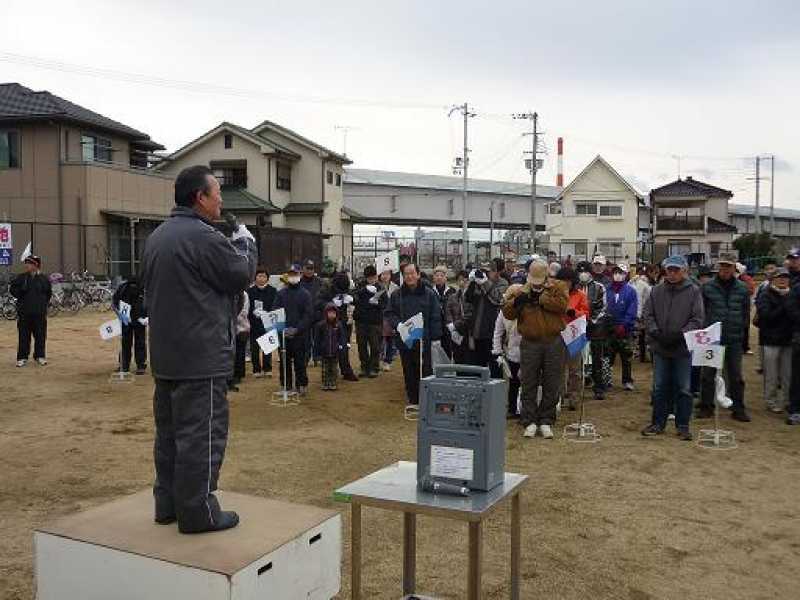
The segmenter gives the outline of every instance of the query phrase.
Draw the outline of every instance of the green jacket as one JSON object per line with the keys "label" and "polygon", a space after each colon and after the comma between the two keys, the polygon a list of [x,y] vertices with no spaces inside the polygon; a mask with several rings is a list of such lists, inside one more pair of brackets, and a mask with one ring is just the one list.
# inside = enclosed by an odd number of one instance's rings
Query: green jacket
{"label": "green jacket", "polygon": [[702,286],[702,291],[705,309],[705,323],[706,327],[718,321],[722,323],[722,331],[721,344],[726,345],[742,345],[746,330],[750,324],[750,309],[751,305],[750,296],[744,283],[734,279],[730,287],[723,286],[717,276]]}

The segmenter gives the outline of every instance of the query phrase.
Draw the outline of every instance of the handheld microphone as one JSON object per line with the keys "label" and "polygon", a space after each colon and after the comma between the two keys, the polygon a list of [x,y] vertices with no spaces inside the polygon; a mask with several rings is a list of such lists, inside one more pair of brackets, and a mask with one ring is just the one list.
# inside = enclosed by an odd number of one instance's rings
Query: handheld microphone
{"label": "handheld microphone", "polygon": [[436,494],[441,494],[461,496],[466,497],[470,495],[470,491],[468,488],[448,483],[435,481],[428,477],[424,477],[420,482],[420,486],[423,491]]}

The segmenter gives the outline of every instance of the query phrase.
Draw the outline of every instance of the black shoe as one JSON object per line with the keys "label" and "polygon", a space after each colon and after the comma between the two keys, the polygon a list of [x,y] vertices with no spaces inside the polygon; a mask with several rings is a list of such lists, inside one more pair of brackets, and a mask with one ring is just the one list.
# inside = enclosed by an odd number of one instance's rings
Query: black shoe
{"label": "black shoe", "polygon": [[664,430],[653,424],[646,426],[641,432],[641,436],[650,437],[663,434]]}
{"label": "black shoe", "polygon": [[162,525],[169,525],[177,521],[176,515],[172,514],[171,515],[161,516],[156,516],[154,519],[155,523]]}
{"label": "black shoe", "polygon": [[569,404],[567,408],[568,408],[569,411],[576,411],[576,406],[573,404]]}
{"label": "black shoe", "polygon": [[742,422],[750,422],[751,418],[747,412],[743,410],[734,411],[731,416],[735,420]]}
{"label": "black shoe", "polygon": [[676,431],[676,434],[679,439],[683,441],[692,441],[693,437],[691,433],[688,429],[680,429]]}
{"label": "black shoe", "polygon": [[379,376],[377,371],[372,371],[367,374],[368,379],[369,378],[376,378]]}
{"label": "black shoe", "polygon": [[195,530],[183,528],[179,525],[179,532],[186,534],[191,534],[226,530],[237,526],[239,522],[239,517],[237,513],[233,511],[220,511],[218,522],[211,524],[204,528]]}
{"label": "black shoe", "polygon": [[359,381],[359,379],[354,373],[350,373],[343,376],[343,379],[347,381]]}
{"label": "black shoe", "polygon": [[135,372],[136,375],[144,375],[146,372],[146,367],[138,367]]}
{"label": "black shoe", "polygon": [[507,419],[510,420],[518,420],[520,417],[520,415],[516,413],[510,412],[508,413],[507,414]]}
{"label": "black shoe", "polygon": [[594,399],[597,400],[604,400],[605,396],[604,392],[600,390],[595,390],[594,393]]}

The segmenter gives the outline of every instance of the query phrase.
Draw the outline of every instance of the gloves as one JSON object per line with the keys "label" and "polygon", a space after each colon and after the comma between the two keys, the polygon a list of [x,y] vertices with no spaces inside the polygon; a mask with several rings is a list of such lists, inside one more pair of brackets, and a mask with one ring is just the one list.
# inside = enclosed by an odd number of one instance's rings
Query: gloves
{"label": "gloves", "polygon": [[481,270],[480,270],[475,274],[475,279],[476,283],[481,284],[485,283],[488,279],[485,273]]}
{"label": "gloves", "polygon": [[679,345],[684,341],[684,337],[682,332],[674,332],[670,333],[659,333],[658,339],[662,345],[666,348],[675,348]]}
{"label": "gloves", "polygon": [[621,325],[616,325],[614,329],[615,336],[619,339],[623,339],[627,336],[627,332],[625,326],[620,324]]}
{"label": "gloves", "polygon": [[451,322],[452,323],[448,323],[446,327],[452,333],[456,331],[456,329],[455,324]]}
{"label": "gloves", "polygon": [[474,281],[476,278],[476,270],[474,269],[471,271],[470,272],[468,277],[469,281]]}
{"label": "gloves", "polygon": [[241,238],[246,238],[255,244],[255,239],[254,237],[244,224],[239,224],[235,231],[233,233],[231,237],[232,241],[235,241]]}
{"label": "gloves", "polygon": [[333,299],[333,303],[337,308],[342,306],[343,301],[341,296],[337,296]]}
{"label": "gloves", "polygon": [[297,336],[297,328],[292,327],[288,327],[284,330],[284,334],[286,338],[293,338],[296,334]]}
{"label": "gloves", "polygon": [[[533,302],[533,295],[529,294],[521,293],[514,299],[514,307],[519,310],[524,304]],[[536,297],[536,301],[538,304],[538,293]]]}
{"label": "gloves", "polygon": [[575,309],[571,309],[571,308],[566,311],[567,318],[568,317],[572,319],[573,319],[576,317],[576,313]]}
{"label": "gloves", "polygon": [[147,317],[142,317],[138,319],[138,322],[143,326],[148,326],[149,322],[149,318]]}
{"label": "gloves", "polygon": [[441,348],[441,341],[439,340],[433,340],[431,344],[432,350],[440,350]]}
{"label": "gloves", "polygon": [[367,285],[366,288],[366,290],[372,294],[378,293],[377,292],[377,288],[373,285]]}
{"label": "gloves", "polygon": [[379,305],[379,298],[374,296],[370,298],[368,302],[372,305]]}

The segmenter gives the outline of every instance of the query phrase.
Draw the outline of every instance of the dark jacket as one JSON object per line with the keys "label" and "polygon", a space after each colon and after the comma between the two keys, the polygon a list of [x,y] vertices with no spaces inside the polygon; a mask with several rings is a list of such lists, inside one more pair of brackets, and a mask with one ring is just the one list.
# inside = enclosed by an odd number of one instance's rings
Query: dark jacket
{"label": "dark jacket", "polygon": [[[356,290],[354,304],[355,306],[353,318],[355,322],[367,325],[382,325],[383,313],[387,304],[387,296],[382,285],[378,282],[373,286],[378,290],[374,293],[367,289],[368,284],[364,283]],[[378,303],[371,302],[374,297]]]}
{"label": "dark jacket", "polygon": [[718,277],[715,277],[702,286],[705,312],[705,323],[706,327],[718,321],[722,323],[722,332],[721,341],[722,345],[742,345],[745,337],[745,330],[749,327],[750,317],[750,296],[745,284],[733,278],[725,286]]}
{"label": "dark jacket", "polygon": [[252,334],[257,338],[264,333],[263,323],[260,318],[254,315],[256,307],[256,302],[261,302],[263,306],[263,310],[268,312],[272,310],[275,300],[278,291],[272,286],[268,284],[263,288],[253,285],[247,291],[249,302],[248,317],[250,322]]}
{"label": "dark jacket", "polygon": [[448,299],[445,314],[445,324],[453,323],[457,332],[461,335],[466,337],[468,334],[468,324],[471,320],[472,314],[472,305],[464,301],[465,290],[456,290]]}
{"label": "dark jacket", "polygon": [[436,294],[429,288],[423,285],[421,281],[413,290],[404,284],[390,297],[388,306],[384,314],[394,334],[397,346],[402,350],[408,350],[407,346],[403,343],[397,330],[398,325],[421,312],[423,316],[424,326],[424,339],[426,343],[440,339],[442,335],[442,329],[441,314]]}
{"label": "dark jacket", "polygon": [[312,306],[316,306],[319,299],[321,288],[322,290],[322,281],[319,277],[315,275],[309,278],[302,274],[299,285],[305,289],[309,293],[312,302]]}
{"label": "dark jacket", "polygon": [[610,327],[610,320],[607,310],[607,301],[605,287],[597,281],[592,280],[585,284],[580,283],[577,288],[586,293],[589,306],[590,312],[587,322],[587,338],[591,340],[600,340],[604,339],[608,336]]}
{"label": "dark jacket", "polygon": [[[316,358],[331,358],[338,357],[340,351],[347,349],[347,333],[343,323],[337,319],[333,324],[324,319],[315,325],[314,352]],[[333,308],[334,304],[329,304],[324,308],[323,315],[329,306]]]}
{"label": "dark jacket", "polygon": [[792,285],[788,300],[786,306],[786,310],[789,316],[790,322],[786,324],[793,329],[793,344],[797,344],[800,345],[800,285]]}
{"label": "dark jacket", "polygon": [[162,224],[148,237],[142,259],[142,281],[145,291],[145,303],[149,313],[151,363],[154,377],[168,380],[197,379],[230,376],[233,371],[235,334],[235,297],[252,282],[257,260],[255,244],[244,237],[232,242],[191,208],[178,206],[173,209],[170,218]]}
{"label": "dark jacket", "polygon": [[653,352],[667,358],[672,358],[689,355],[683,333],[704,327],[704,309],[701,289],[687,278],[682,283],[673,285],[665,281],[653,287],[642,311],[642,315],[648,343]]}
{"label": "dark jacket", "polygon": [[508,287],[506,280],[500,277],[495,283],[488,278],[482,285],[475,281],[470,282],[465,294],[465,301],[472,305],[472,316],[469,326],[469,332],[474,339],[481,340],[492,339],[497,316],[503,303],[503,296]]}
{"label": "dark jacket", "polygon": [[115,310],[119,310],[119,305],[120,301],[127,303],[131,306],[131,310],[130,314],[131,324],[135,326],[142,326],[138,323],[138,319],[147,316],[144,304],[144,288],[134,277],[120,285],[115,292],[112,298],[112,304]]}
{"label": "dark jacket", "polygon": [[607,309],[613,326],[623,325],[628,335],[632,333],[635,325],[638,312],[638,297],[633,287],[626,282],[622,285],[618,294],[614,290],[614,282],[607,287],[606,293]]}
{"label": "dark jacket", "polygon": [[314,314],[310,295],[300,284],[294,285],[287,285],[277,292],[276,298],[272,308],[274,310],[281,308],[285,310],[286,324],[286,328],[293,328],[297,330],[296,338],[308,331],[314,321]]}
{"label": "dark jacket", "polygon": [[759,344],[763,346],[791,346],[793,330],[791,324],[791,318],[789,310],[789,303],[793,300],[789,294],[781,295],[771,287],[767,288],[759,294],[756,301],[757,317],[757,325],[759,329]]}
{"label": "dark jacket", "polygon": [[41,273],[33,275],[29,273],[22,273],[12,280],[9,291],[17,300],[16,305],[18,315],[25,317],[46,316],[50,299],[52,295],[52,287],[48,278]]}
{"label": "dark jacket", "polygon": [[456,289],[445,284],[443,290],[439,290],[435,285],[430,286],[432,290],[436,294],[439,301],[440,308],[443,328],[448,322],[447,311],[447,307],[450,297],[456,294]]}

